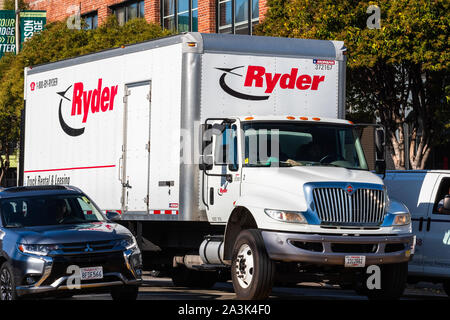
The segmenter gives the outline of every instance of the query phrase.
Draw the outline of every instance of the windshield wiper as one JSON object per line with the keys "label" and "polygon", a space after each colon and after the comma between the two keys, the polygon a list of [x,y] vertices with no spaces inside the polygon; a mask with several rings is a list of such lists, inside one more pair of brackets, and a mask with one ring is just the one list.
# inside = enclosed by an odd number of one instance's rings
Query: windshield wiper
{"label": "windshield wiper", "polygon": [[22,224],[18,223],[12,223],[8,224],[4,227],[9,228],[22,228],[23,226]]}

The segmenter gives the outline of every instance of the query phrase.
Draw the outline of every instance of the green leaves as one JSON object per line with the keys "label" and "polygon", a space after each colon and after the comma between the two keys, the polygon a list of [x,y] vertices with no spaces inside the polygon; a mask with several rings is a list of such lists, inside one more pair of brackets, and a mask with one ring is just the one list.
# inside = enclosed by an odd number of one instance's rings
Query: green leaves
{"label": "green leaves", "polygon": [[[449,48],[450,2],[446,0],[381,0],[377,1],[335,0],[268,0],[269,9],[266,18],[256,29],[256,34],[260,35],[335,40],[343,40],[348,48],[347,75],[347,107],[352,118],[373,121],[375,117],[387,127],[390,146],[396,150],[404,150],[404,140],[399,138],[406,122],[410,127],[410,132],[422,132],[422,136],[416,138],[417,154],[402,156],[397,152],[392,156],[397,168],[404,168],[405,164],[402,158],[409,158],[413,165],[423,166],[428,156],[431,145],[444,142],[445,128],[450,128],[449,83],[450,52]],[[369,29],[367,22],[373,13],[366,13],[370,5],[379,6],[381,18],[380,28]],[[415,151],[415,145],[411,142],[410,149]]]}

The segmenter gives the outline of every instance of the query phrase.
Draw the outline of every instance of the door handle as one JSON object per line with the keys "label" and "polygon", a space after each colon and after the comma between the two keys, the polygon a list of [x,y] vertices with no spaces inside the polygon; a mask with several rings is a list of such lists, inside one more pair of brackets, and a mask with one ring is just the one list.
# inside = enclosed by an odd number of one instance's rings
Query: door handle
{"label": "door handle", "polygon": [[210,205],[214,205],[214,188],[211,187],[210,190],[210,195],[209,199]]}
{"label": "door handle", "polygon": [[419,232],[422,231],[423,225],[423,220],[424,220],[422,216],[419,220],[419,229],[418,230]]}
{"label": "door handle", "polygon": [[427,221],[427,231],[426,229],[427,232],[430,231],[431,223],[431,218],[428,218]]}
{"label": "door handle", "polygon": [[121,168],[122,166],[122,162],[123,158],[121,157],[119,158],[118,173],[118,178],[121,183],[123,179],[122,176],[122,172]]}

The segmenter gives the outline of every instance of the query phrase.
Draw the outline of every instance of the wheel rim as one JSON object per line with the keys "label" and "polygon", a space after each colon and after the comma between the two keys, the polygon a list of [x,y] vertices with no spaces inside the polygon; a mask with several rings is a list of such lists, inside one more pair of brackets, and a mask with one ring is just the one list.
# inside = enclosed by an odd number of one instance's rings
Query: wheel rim
{"label": "wheel rim", "polygon": [[11,276],[9,272],[6,268],[4,268],[1,273],[0,278],[0,299],[3,300],[12,300],[12,280]]}
{"label": "wheel rim", "polygon": [[254,274],[254,257],[253,253],[251,249],[247,244],[243,244],[239,249],[237,256],[235,267],[237,279],[239,284],[242,288],[248,288],[252,281]]}

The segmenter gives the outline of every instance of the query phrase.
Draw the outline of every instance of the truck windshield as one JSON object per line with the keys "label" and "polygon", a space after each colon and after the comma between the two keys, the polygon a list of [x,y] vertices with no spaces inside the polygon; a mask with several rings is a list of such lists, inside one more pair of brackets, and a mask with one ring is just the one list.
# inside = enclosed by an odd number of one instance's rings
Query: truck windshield
{"label": "truck windshield", "polygon": [[278,166],[282,167],[301,166],[332,166],[353,169],[368,170],[360,140],[355,129],[348,125],[298,123],[270,122],[248,122],[243,125],[245,140],[245,161],[244,166],[251,167]]}
{"label": "truck windshield", "polygon": [[16,228],[55,225],[72,224],[105,221],[102,215],[87,197],[83,196],[64,195],[64,196],[59,195],[57,196],[50,196],[4,199],[0,203],[1,216],[4,227]]}

